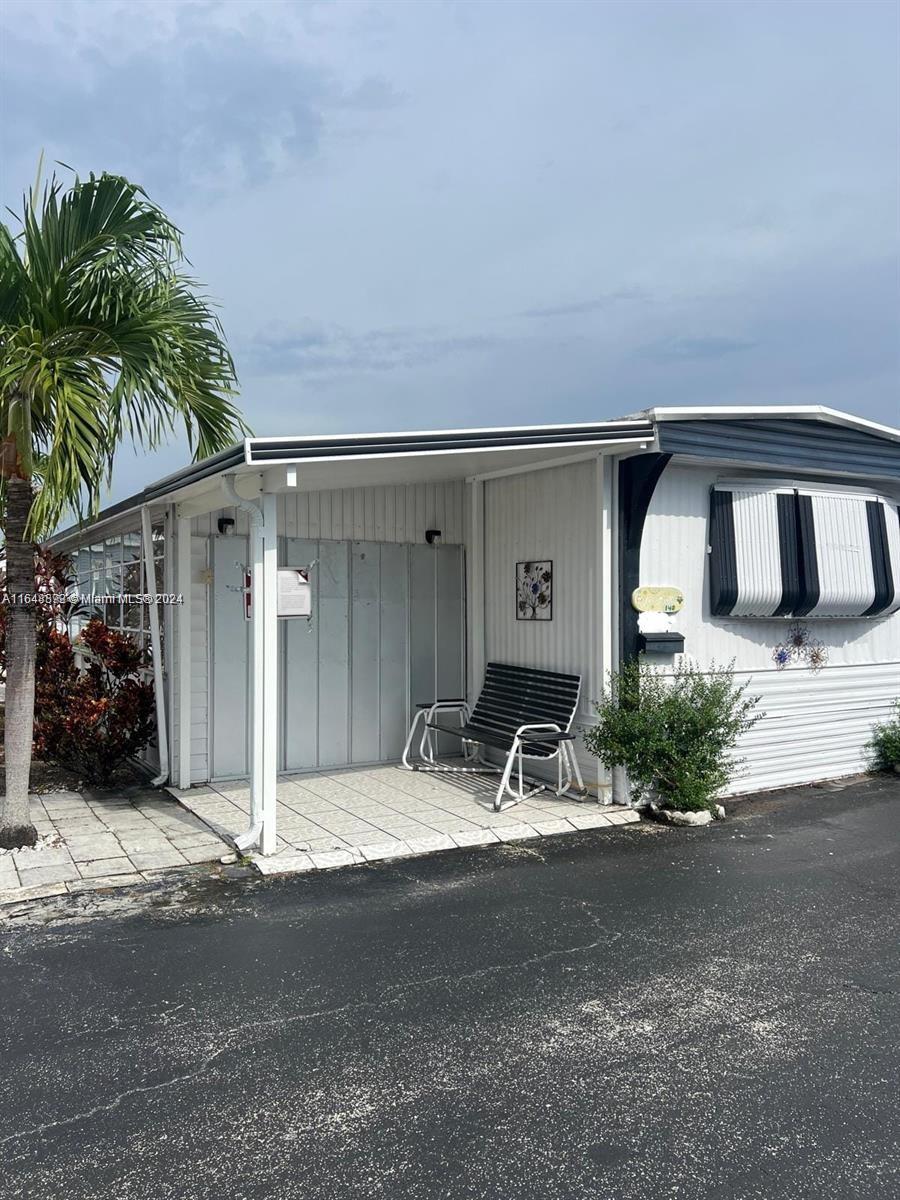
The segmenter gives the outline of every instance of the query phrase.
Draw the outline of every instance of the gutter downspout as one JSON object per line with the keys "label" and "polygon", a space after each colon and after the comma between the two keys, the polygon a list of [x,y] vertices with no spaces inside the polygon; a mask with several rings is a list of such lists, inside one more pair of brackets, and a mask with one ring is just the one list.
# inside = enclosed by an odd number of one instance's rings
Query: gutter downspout
{"label": "gutter downspout", "polygon": [[160,786],[168,781],[170,774],[167,721],[161,649],[158,592],[153,555],[151,520],[149,506],[145,505],[141,509],[141,528],[145,589],[151,598],[149,617],[154,692],[156,713],[159,772],[152,780],[153,786]]}
{"label": "gutter downspout", "polygon": [[264,694],[263,665],[264,661],[262,641],[263,631],[262,596],[263,564],[263,513],[260,505],[238,495],[232,475],[223,475],[221,479],[223,492],[229,504],[247,513],[250,521],[251,598],[251,677],[253,681],[251,704],[251,797],[250,824],[244,833],[235,838],[236,848],[243,852],[260,843],[263,826],[262,798],[263,788],[263,740],[262,719]]}

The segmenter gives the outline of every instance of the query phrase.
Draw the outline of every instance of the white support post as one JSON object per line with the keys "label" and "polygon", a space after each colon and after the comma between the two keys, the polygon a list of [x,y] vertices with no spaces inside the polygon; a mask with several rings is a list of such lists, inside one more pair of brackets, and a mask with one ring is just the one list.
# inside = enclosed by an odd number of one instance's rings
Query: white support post
{"label": "white support post", "polygon": [[277,842],[276,817],[278,703],[278,629],[277,606],[277,495],[266,492],[262,497],[263,517],[263,608],[262,614],[263,636],[263,743],[262,766],[263,825],[260,848],[263,855],[275,854]]}
{"label": "white support post", "polygon": [[250,614],[251,618],[250,675],[251,684],[248,709],[250,714],[251,730],[250,758],[251,780],[251,827],[261,826],[264,818],[263,810],[264,712],[264,651],[263,647],[264,627],[264,572],[262,527],[254,520],[250,525]]}
{"label": "white support post", "polygon": [[191,567],[191,519],[180,516],[177,520],[177,589],[182,597],[182,602],[178,607],[177,621],[178,639],[178,660],[177,679],[179,710],[179,722],[178,787],[185,790],[191,786],[191,594],[192,590]]}
{"label": "white support post", "polygon": [[614,586],[614,544],[612,518],[612,482],[614,470],[614,459],[601,456],[598,461],[599,513],[599,566],[601,586],[600,597],[600,687],[605,686],[606,678],[614,665],[614,623],[617,610],[617,598]]}
{"label": "white support post", "polygon": [[[607,475],[606,495],[608,499],[610,556],[610,592],[613,603],[610,626],[609,658],[605,666],[606,671],[618,671],[621,665],[620,656],[620,592],[622,584],[619,568],[620,541],[619,536],[620,525],[618,476],[620,456],[612,456],[606,461]],[[611,774],[613,803],[631,806],[630,791],[625,767],[613,767]]]}
{"label": "white support post", "polygon": [[469,544],[467,548],[468,580],[467,614],[469,649],[469,675],[467,692],[469,701],[473,706],[482,685],[485,667],[485,634],[484,621],[485,607],[484,584],[484,483],[479,479],[474,479],[469,482],[470,494],[470,519]]}
{"label": "white support post", "polygon": [[157,582],[152,535],[152,526],[149,507],[145,505],[141,511],[141,527],[145,591],[151,598],[148,615],[149,621],[157,731],[157,744],[159,760],[159,773],[153,783],[165,783],[169,776],[169,759],[167,725],[161,648]]}
{"label": "white support post", "polygon": [[[176,629],[177,605],[165,604],[162,614],[162,630],[167,657],[164,664],[167,723],[167,735],[170,757],[170,782],[174,782],[178,773],[178,765],[172,758],[177,739],[176,710],[177,668],[176,639]],[[169,505],[164,513],[164,527],[163,592],[172,596],[176,591],[176,545],[175,534],[176,524],[174,507]]]}
{"label": "white support post", "polygon": [[[595,662],[598,674],[595,691],[598,698],[602,694],[614,661],[614,622],[618,604],[614,580],[614,545],[612,519],[612,483],[615,459],[602,453],[597,460],[596,484],[597,522],[597,559],[598,595],[595,620],[598,633],[598,641]],[[612,799],[612,777],[604,779],[605,771],[598,759],[597,770],[598,797],[603,798],[603,788],[609,789],[605,799]]]}

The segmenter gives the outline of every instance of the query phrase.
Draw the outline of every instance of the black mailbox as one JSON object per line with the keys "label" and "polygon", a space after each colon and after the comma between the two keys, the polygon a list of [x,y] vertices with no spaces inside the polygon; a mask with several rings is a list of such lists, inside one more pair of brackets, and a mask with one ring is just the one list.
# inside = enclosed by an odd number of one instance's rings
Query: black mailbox
{"label": "black mailbox", "polygon": [[668,631],[664,632],[639,633],[639,648],[648,653],[659,654],[675,654],[684,652],[684,636],[676,632]]}

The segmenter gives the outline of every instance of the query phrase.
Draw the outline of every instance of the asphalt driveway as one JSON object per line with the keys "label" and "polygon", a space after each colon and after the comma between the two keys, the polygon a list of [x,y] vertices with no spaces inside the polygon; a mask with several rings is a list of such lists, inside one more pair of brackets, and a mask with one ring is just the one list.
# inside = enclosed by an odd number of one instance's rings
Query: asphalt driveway
{"label": "asphalt driveway", "polygon": [[78,907],[38,909],[0,932],[0,1195],[45,1200],[282,1200],[363,1197],[395,1200],[732,1198],[846,1200],[898,1194],[898,869],[900,780],[883,778],[841,790],[809,789],[735,803],[728,821],[700,831],[637,826],[609,838],[586,833],[286,879],[211,881]]}

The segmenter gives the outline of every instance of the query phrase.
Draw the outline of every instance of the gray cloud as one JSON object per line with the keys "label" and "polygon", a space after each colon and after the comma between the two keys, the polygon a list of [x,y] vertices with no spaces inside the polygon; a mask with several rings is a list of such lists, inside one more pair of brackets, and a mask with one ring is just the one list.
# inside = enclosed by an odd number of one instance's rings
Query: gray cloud
{"label": "gray cloud", "polygon": [[358,334],[336,327],[327,328],[310,324],[285,331],[260,333],[237,349],[238,366],[251,375],[331,376],[350,373],[381,373],[429,366],[456,355],[494,351],[506,339],[482,334],[455,334],[432,329],[374,329]]}
{"label": "gray cloud", "polygon": [[662,363],[676,363],[696,361],[718,360],[731,355],[748,351],[754,349],[758,344],[753,340],[723,336],[708,335],[699,337],[671,337],[638,348],[636,352],[638,356]]}
{"label": "gray cloud", "polygon": [[[39,146],[81,169],[119,170],[139,178],[149,190],[169,198],[218,194],[258,184],[315,156],[330,125],[383,112],[397,103],[398,95],[381,77],[369,76],[354,84],[343,83],[325,66],[241,30],[200,23],[198,12],[178,8],[174,34],[166,40],[108,52],[101,43],[80,54],[69,41],[35,44],[21,26],[3,30],[4,88],[9,95],[27,94],[28,102],[16,107],[15,120],[4,120],[0,144],[6,162],[19,154],[36,159]],[[35,62],[40,62],[40,85],[36,87]]]}
{"label": "gray cloud", "polygon": [[621,289],[611,293],[586,300],[552,306],[525,309],[517,315],[532,319],[574,316],[607,310],[619,304],[631,302],[649,302],[649,294],[641,289]]}

